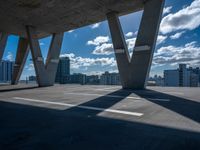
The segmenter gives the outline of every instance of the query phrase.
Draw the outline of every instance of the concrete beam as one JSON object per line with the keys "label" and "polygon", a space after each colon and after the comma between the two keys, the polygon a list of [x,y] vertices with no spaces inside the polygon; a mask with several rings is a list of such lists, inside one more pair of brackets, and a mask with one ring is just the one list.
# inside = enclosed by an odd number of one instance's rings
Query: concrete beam
{"label": "concrete beam", "polygon": [[19,80],[24,67],[25,63],[26,62],[29,51],[29,47],[28,46],[29,44],[27,39],[25,38],[20,37],[19,40],[17,52],[15,60],[15,64],[14,66],[12,79],[11,84],[13,84],[13,85],[18,83]]}
{"label": "concrete beam", "polygon": [[[133,51],[132,58],[130,59],[124,37],[118,17],[115,13],[111,13],[107,14],[107,17],[111,33],[113,43],[115,51],[115,54],[120,75],[123,88],[134,89],[144,89],[146,86],[146,80],[148,77],[152,61],[154,51],[156,43],[159,28],[160,20],[161,22],[162,13],[164,5],[164,0],[149,0],[151,1],[146,1],[144,5],[144,10],[136,42],[135,47]],[[120,49],[121,51],[119,52],[116,50]]]}
{"label": "concrete beam", "polygon": [[0,35],[0,62],[1,62],[5,49],[7,41],[8,35],[9,34],[1,32]]}
{"label": "concrete beam", "polygon": [[50,47],[46,61],[46,63],[45,65],[43,59],[42,54],[40,48],[38,39],[36,33],[35,28],[28,26],[27,29],[28,40],[29,40],[31,52],[32,53],[33,61],[35,69],[37,80],[40,87],[47,86],[51,86],[54,84],[55,80],[56,73],[59,60],[59,58],[62,42],[63,37],[63,33],[61,33],[53,34],[53,35]]}

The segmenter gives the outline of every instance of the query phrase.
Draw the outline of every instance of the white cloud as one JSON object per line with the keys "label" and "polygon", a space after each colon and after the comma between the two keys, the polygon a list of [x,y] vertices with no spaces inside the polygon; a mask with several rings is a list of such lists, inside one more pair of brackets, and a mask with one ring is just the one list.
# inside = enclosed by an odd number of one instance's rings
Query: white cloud
{"label": "white cloud", "polygon": [[90,28],[94,29],[99,27],[101,23],[96,23],[90,26],[92,27]]}
{"label": "white cloud", "polygon": [[172,6],[168,6],[170,7],[165,7],[163,11],[163,15],[167,14],[171,12]]}
{"label": "white cloud", "polygon": [[184,31],[176,33],[175,34],[170,36],[171,39],[178,39],[186,32]]}
{"label": "white cloud", "polygon": [[129,33],[125,34],[126,38],[127,36],[128,38],[133,36],[133,32],[128,32]]}
{"label": "white cloud", "polygon": [[157,40],[157,45],[162,44],[160,43],[164,43],[167,38],[167,36],[163,35],[158,35]]}
{"label": "white cloud", "polygon": [[38,43],[41,45],[39,46],[44,46],[46,44],[43,42]]}
{"label": "white cloud", "polygon": [[162,47],[159,49],[157,51],[154,56],[153,63],[154,61],[154,65],[167,65],[165,64],[173,65],[177,65],[180,63],[185,63],[192,66],[199,66],[200,64],[200,47],[198,46],[197,46],[196,42],[192,42],[185,44],[186,45],[176,47],[171,45],[170,46]]}
{"label": "white cloud", "polygon": [[[103,36],[99,36],[94,39],[95,40],[89,41],[86,43],[89,45],[96,45],[96,46],[93,51],[92,54],[99,55],[109,55],[113,53],[114,53],[113,44],[108,42],[110,41],[110,40],[108,36],[104,37]],[[128,49],[130,52],[134,50],[133,49],[135,45],[136,38],[128,38],[130,39],[126,39],[126,41]]]}
{"label": "white cloud", "polygon": [[104,43],[95,47],[95,50],[93,50],[92,54],[101,55],[109,55],[113,53],[114,52],[113,48],[113,44],[109,43]]}
{"label": "white cloud", "polygon": [[70,33],[74,32],[74,30],[69,30],[68,33]]}
{"label": "white cloud", "polygon": [[[87,45],[94,45],[96,46],[93,51],[92,54],[99,55],[109,55],[113,53],[114,53],[113,44],[109,43],[110,39],[108,36],[99,36],[97,37],[93,40],[87,42]],[[136,38],[134,37],[135,38],[130,38],[126,39],[127,49],[128,47],[129,52],[132,52],[135,46]],[[163,35],[159,35],[157,41],[157,45],[162,44],[160,43],[164,43],[167,38],[167,36]],[[133,33],[132,34],[133,36]]]}
{"label": "white cloud", "polygon": [[135,30],[134,35],[137,35],[138,33],[138,31],[136,31]]}
{"label": "white cloud", "polygon": [[68,54],[62,54],[59,56],[64,57],[68,57],[70,58],[70,62],[71,68],[76,69],[80,69],[78,68],[83,67],[98,66],[98,65],[101,66],[116,66],[116,63],[114,58],[113,57],[109,58],[110,57],[98,58],[86,58],[78,56],[74,56],[76,55],[72,53]]}
{"label": "white cloud", "polygon": [[13,54],[10,52],[9,51],[7,57],[6,55],[6,60],[13,61],[14,59]]}
{"label": "white cloud", "polygon": [[127,46],[129,51],[132,52],[135,45],[136,39],[137,38],[131,38],[126,40]]}
{"label": "white cloud", "polygon": [[108,42],[110,40],[109,36],[99,36],[97,37],[93,40],[88,41],[87,44],[88,45],[96,45],[96,46],[101,44],[104,43]]}
{"label": "white cloud", "polygon": [[191,4],[190,6],[185,7],[177,12],[169,14],[163,18],[161,22],[160,31],[164,34],[179,30],[191,30],[195,29],[200,26],[200,0],[194,0]]}
{"label": "white cloud", "polygon": [[29,72],[30,71],[33,71],[34,69],[34,64],[32,63],[30,63],[27,68]]}

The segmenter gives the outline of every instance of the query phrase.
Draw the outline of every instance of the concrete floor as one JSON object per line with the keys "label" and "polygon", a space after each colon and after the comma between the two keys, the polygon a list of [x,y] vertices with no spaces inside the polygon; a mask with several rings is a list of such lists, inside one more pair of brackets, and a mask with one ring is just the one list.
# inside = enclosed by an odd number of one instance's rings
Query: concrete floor
{"label": "concrete floor", "polygon": [[57,85],[52,87],[40,88],[36,88],[33,86],[18,85],[18,86],[5,86],[0,86],[0,149],[4,150],[11,149],[30,150],[59,149],[78,150],[82,149],[91,150],[123,150],[144,149],[153,150],[157,149],[166,150],[178,149],[185,150],[194,150],[199,149],[200,145],[200,88],[168,88],[156,87],[141,91],[121,90],[119,86],[105,86]]}

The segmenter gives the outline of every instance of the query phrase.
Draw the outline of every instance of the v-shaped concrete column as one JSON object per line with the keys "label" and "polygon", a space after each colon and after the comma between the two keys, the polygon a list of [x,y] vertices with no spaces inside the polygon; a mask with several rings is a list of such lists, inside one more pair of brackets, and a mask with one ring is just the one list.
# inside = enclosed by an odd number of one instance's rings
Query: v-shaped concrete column
{"label": "v-shaped concrete column", "polygon": [[4,32],[1,33],[0,31],[0,62],[1,62],[5,49],[7,41],[8,35],[7,33],[2,33]]}
{"label": "v-shaped concrete column", "polygon": [[53,34],[53,35],[50,47],[46,61],[46,63],[45,65],[43,59],[42,54],[40,48],[38,39],[36,33],[35,28],[28,26],[27,29],[27,33],[31,51],[36,74],[37,79],[39,86],[50,86],[54,84],[55,80],[56,73],[59,60],[59,58],[62,42],[63,37],[63,33]]}
{"label": "v-shaped concrete column", "polygon": [[19,40],[16,56],[15,60],[15,64],[14,65],[12,79],[11,84],[17,84],[19,80],[24,67],[25,63],[26,62],[29,51],[29,44],[27,39],[25,38],[20,37]]}
{"label": "v-shaped concrete column", "polygon": [[107,14],[107,17],[112,38],[115,54],[123,88],[134,89],[144,89],[146,85],[146,80],[148,76],[150,69],[157,38],[158,33],[159,29],[160,20],[161,20],[164,3],[164,0],[149,0],[144,3],[144,10],[136,42],[131,59],[130,58],[125,40],[121,26],[118,18],[117,13],[113,12]]}

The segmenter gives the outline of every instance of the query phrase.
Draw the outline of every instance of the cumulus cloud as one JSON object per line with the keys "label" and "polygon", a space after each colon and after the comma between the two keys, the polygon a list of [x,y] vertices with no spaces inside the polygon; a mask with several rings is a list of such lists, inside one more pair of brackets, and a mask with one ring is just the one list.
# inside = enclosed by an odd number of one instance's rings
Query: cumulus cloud
{"label": "cumulus cloud", "polygon": [[92,53],[92,54],[101,55],[108,55],[112,54],[114,50],[113,49],[113,44],[109,43],[103,43],[103,44],[96,46]]}
{"label": "cumulus cloud", "polygon": [[116,65],[115,59],[113,57],[109,58],[110,57],[98,58],[88,58],[77,56],[76,57],[74,53],[69,53],[71,54],[61,54],[60,57],[68,57],[70,58],[70,62],[71,68],[76,69],[80,69],[78,68],[82,67],[99,66],[97,65],[101,66],[111,66],[111,67]]}
{"label": "cumulus cloud", "polygon": [[134,33],[133,32],[129,32],[124,35],[128,38],[132,37]]}
{"label": "cumulus cloud", "polygon": [[157,45],[158,45],[165,42],[167,38],[167,36],[163,35],[158,35],[157,40]]}
{"label": "cumulus cloud", "polygon": [[177,12],[175,13],[171,13],[164,17],[161,22],[160,31],[164,34],[166,34],[174,31],[181,30],[191,30],[195,29],[200,26],[200,0],[194,0],[191,4],[190,6],[185,7]]}
{"label": "cumulus cloud", "polygon": [[[96,46],[93,51],[92,54],[99,55],[109,55],[113,53],[114,53],[113,44],[109,42],[111,41],[109,37],[108,36],[106,37],[100,36],[94,39],[95,40],[89,41],[86,43],[89,45],[96,45]],[[134,50],[133,49],[135,45],[136,38],[129,38],[127,39],[126,40],[126,41],[128,49],[130,52]]]}
{"label": "cumulus cloud", "polygon": [[[113,45],[110,41],[112,40],[107,36],[99,36],[97,37],[93,40],[88,41],[87,44],[88,45],[95,45],[95,47],[93,51],[92,50],[92,54],[99,55],[109,55],[113,53],[114,53]],[[134,46],[135,48],[136,37],[132,37],[134,38],[130,38],[126,39],[127,49],[128,47],[129,52],[133,52]],[[159,35],[157,41],[157,45],[158,45],[162,43],[164,43],[167,38],[167,36],[165,35]],[[133,36],[133,33],[132,32],[128,32],[126,35],[126,36],[128,35],[129,36]]]}
{"label": "cumulus cloud", "polygon": [[170,7],[165,7],[163,11],[163,15],[167,14],[171,12],[172,6],[168,6]]}
{"label": "cumulus cloud", "polygon": [[13,61],[14,59],[13,54],[10,52],[9,51],[7,57],[6,55],[6,60]]}
{"label": "cumulus cloud", "polygon": [[38,43],[41,45],[39,46],[44,46],[46,44],[43,42]]}
{"label": "cumulus cloud", "polygon": [[158,49],[154,56],[153,63],[154,61],[154,65],[167,65],[165,64],[173,65],[177,65],[180,63],[185,63],[189,65],[195,66],[199,66],[200,64],[200,47],[196,44],[198,43],[194,41],[189,43],[188,43],[182,46],[178,46],[178,47],[170,45],[165,47],[160,47],[162,48]]}
{"label": "cumulus cloud", "polygon": [[99,27],[101,23],[96,23],[90,26],[92,27],[90,28],[94,29]]}
{"label": "cumulus cloud", "polygon": [[96,45],[96,46],[101,44],[104,43],[108,42],[110,40],[109,37],[110,36],[99,36],[97,37],[93,40],[88,41],[87,44],[88,45]]}
{"label": "cumulus cloud", "polygon": [[135,45],[136,39],[137,38],[131,38],[126,40],[127,46],[129,51],[132,52]]}
{"label": "cumulus cloud", "polygon": [[69,30],[68,33],[70,33],[74,32],[74,30]]}
{"label": "cumulus cloud", "polygon": [[32,63],[30,63],[27,68],[29,71],[35,70],[34,69],[34,64]]}
{"label": "cumulus cloud", "polygon": [[186,32],[184,31],[176,33],[175,34],[170,36],[171,39],[178,39]]}

